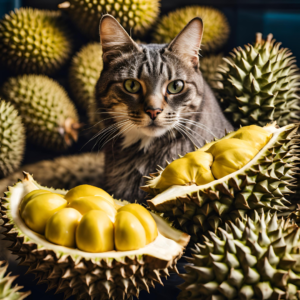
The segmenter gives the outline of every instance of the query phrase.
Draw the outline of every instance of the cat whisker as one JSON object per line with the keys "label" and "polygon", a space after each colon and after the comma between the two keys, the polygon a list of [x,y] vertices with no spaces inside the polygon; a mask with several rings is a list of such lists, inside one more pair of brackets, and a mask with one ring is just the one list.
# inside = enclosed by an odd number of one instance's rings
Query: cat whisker
{"label": "cat whisker", "polygon": [[[194,146],[199,148],[200,147],[196,145],[194,139],[193,141],[194,137],[193,137],[187,132],[186,131],[184,128],[182,128],[180,124],[176,124],[175,129],[182,134],[183,137],[185,135],[190,141]],[[196,140],[197,142],[197,139]]]}
{"label": "cat whisker", "polygon": [[193,134],[195,134],[199,136],[199,137],[205,141],[205,138],[199,133],[195,131],[189,127],[182,123],[180,123],[182,127],[183,126],[186,130],[188,130]]}
{"label": "cat whisker", "polygon": [[206,126],[199,122],[195,122],[195,121],[183,118],[180,118],[180,122],[182,119],[184,123],[187,123],[193,125],[206,131],[212,135],[214,137],[216,137],[210,129]]}
{"label": "cat whisker", "polygon": [[106,120],[113,119],[116,117],[116,118],[120,118],[125,116],[113,116],[115,117],[107,118],[106,118],[97,122],[93,125],[86,129],[85,128],[86,131],[91,129],[98,125]]}

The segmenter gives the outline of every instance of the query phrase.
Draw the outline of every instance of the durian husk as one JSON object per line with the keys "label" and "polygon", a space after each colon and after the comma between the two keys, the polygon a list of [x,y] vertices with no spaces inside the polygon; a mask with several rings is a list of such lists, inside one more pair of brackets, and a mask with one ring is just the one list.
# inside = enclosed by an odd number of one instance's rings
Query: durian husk
{"label": "durian husk", "polygon": [[28,8],[20,8],[4,16],[0,23],[0,60],[3,65],[7,67],[15,73],[19,74],[24,73],[47,74],[51,74],[59,69],[70,57],[72,50],[72,43],[70,39],[70,33],[60,11],[51,11]]}
{"label": "durian husk", "polygon": [[[290,194],[295,186],[296,180],[295,176],[298,170],[299,156],[299,135],[297,135],[298,124],[291,124],[281,128],[276,128],[276,124],[271,124],[263,128],[273,133],[272,138],[249,163],[239,170],[222,178],[200,186],[172,186],[160,194],[153,188],[164,168],[159,168],[157,173],[151,174],[147,183],[142,189],[152,195],[156,195],[153,199],[148,200],[148,204],[152,210],[164,213],[164,216],[169,218],[177,227],[191,235],[193,241],[198,241],[202,239],[202,235],[209,230],[216,232],[217,228],[226,220],[233,220],[244,217],[245,214],[250,215],[256,210],[260,212],[272,211],[271,212],[288,210],[289,201],[285,197]],[[223,138],[228,138],[232,134],[229,134]]]}
{"label": "durian husk", "polygon": [[300,228],[294,223],[287,220],[277,218],[275,213],[272,217],[270,213],[260,215],[256,213],[252,218],[227,222],[225,228],[219,228],[217,235],[211,231],[203,244],[196,244],[191,258],[186,258],[190,264],[185,266],[187,273],[180,276],[186,281],[180,287],[182,291],[179,295],[178,300],[188,300],[193,299],[202,300],[211,299],[222,300],[231,299],[235,300],[282,299],[297,300],[300,296],[300,266],[299,262]]}
{"label": "durian husk", "polygon": [[30,291],[24,292],[20,292],[20,290],[24,287],[16,285],[12,286],[13,282],[18,276],[10,276],[10,274],[6,274],[8,266],[8,265],[9,264],[4,261],[0,261],[0,299],[3,300],[22,300],[24,299],[32,293]]}
{"label": "durian husk", "polygon": [[300,118],[299,113],[300,108],[299,83],[300,76],[296,61],[291,51],[287,48],[282,48],[280,42],[276,42],[272,34],[268,35],[266,40],[262,40],[262,33],[257,33],[254,45],[249,44],[244,46],[233,49],[230,57],[224,58],[224,64],[221,65],[218,71],[218,80],[216,89],[219,94],[224,111],[237,126],[254,125],[263,126],[270,122],[276,121],[280,126],[284,126],[294,122],[298,122]]}
{"label": "durian husk", "polygon": [[5,177],[10,174],[17,169],[20,165],[23,158],[24,153],[25,149],[25,131],[24,127],[22,123],[21,116],[19,116],[18,112],[11,103],[4,101],[0,99],[0,160],[0,178]]}
{"label": "durian husk", "polygon": [[[55,288],[57,293],[63,292],[66,299],[72,295],[79,299],[127,299],[133,296],[138,297],[140,290],[148,290],[153,287],[155,282],[162,284],[161,277],[167,277],[170,271],[177,272],[176,263],[183,253],[185,247],[189,241],[189,236],[173,228],[157,214],[151,213],[157,224],[159,234],[156,240],[145,247],[134,251],[113,251],[101,253],[90,253],[53,244],[49,242],[42,236],[30,230],[19,216],[19,204],[24,195],[29,191],[40,188],[46,189],[36,183],[30,175],[24,172],[24,179],[8,189],[1,201],[1,212],[5,230],[4,234],[12,243],[9,249],[21,258],[20,264],[30,267],[28,272],[33,273],[38,279],[38,283],[48,283],[48,291]],[[49,188],[49,190],[63,195],[68,191],[56,190]],[[126,205],[127,201],[115,201],[119,205]]]}
{"label": "durian husk", "polygon": [[125,1],[95,0],[87,0],[83,1],[73,0],[68,0],[58,5],[59,8],[68,12],[74,23],[84,35],[94,40],[99,41],[99,23],[103,14],[110,14],[115,17],[118,22],[129,32],[134,34],[143,35],[148,30],[158,17],[160,4],[160,0],[129,0]]}
{"label": "durian husk", "polygon": [[58,151],[64,150],[71,146],[74,141],[77,141],[80,127],[81,127],[76,109],[66,92],[57,82],[46,76],[42,75],[23,75],[16,77],[11,77],[4,84],[1,89],[1,93],[5,99],[11,102],[21,115],[23,123],[26,129],[26,135],[28,139],[34,143],[42,146],[46,148]]}
{"label": "durian husk", "polygon": [[98,43],[94,42],[86,45],[73,57],[70,69],[69,70],[69,85],[72,92],[74,98],[79,107],[86,112],[89,126],[93,126],[93,131],[102,129],[101,116],[101,112],[97,110],[96,99],[96,85],[101,73],[103,68],[102,51],[102,46]]}
{"label": "durian husk", "polygon": [[228,38],[230,30],[227,19],[223,13],[217,9],[206,6],[188,6],[186,7],[180,8],[162,17],[155,28],[153,36],[153,42],[158,43],[170,43],[191,20],[196,17],[202,18],[204,26],[204,31],[202,40],[201,51],[205,53],[212,52],[218,49],[225,44]]}

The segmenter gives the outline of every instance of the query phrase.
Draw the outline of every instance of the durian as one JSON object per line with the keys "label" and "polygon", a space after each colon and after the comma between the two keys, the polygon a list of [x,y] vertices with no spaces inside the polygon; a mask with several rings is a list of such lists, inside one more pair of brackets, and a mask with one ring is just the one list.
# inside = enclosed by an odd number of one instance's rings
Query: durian
{"label": "durian", "polygon": [[110,14],[116,18],[117,20],[126,30],[136,34],[142,35],[149,29],[158,17],[160,2],[159,0],[129,0],[125,1],[121,0],[114,1],[108,0],[88,0],[84,1],[74,0],[69,0],[58,5],[59,8],[68,11],[71,18],[79,29],[87,36],[95,40],[99,41],[99,25],[100,19],[103,14]]}
{"label": "durian", "polygon": [[54,11],[49,11],[27,8],[20,8],[9,14],[6,14],[0,22],[0,62],[14,72],[19,74],[21,73],[50,74],[57,70],[67,61],[71,54],[72,46],[68,30],[60,12]]}
{"label": "durian", "polygon": [[26,133],[28,138],[35,143],[51,149],[62,150],[71,145],[73,141],[77,141],[78,135],[78,130],[80,126],[76,109],[63,88],[58,83],[47,77],[42,75],[24,75],[10,78],[3,86],[1,91],[5,99],[11,101],[22,116],[22,120],[26,128]]}
{"label": "durian", "polygon": [[223,55],[221,54],[217,54],[219,55],[214,55],[204,56],[200,58],[200,69],[203,76],[206,81],[210,86],[213,90],[215,92],[216,92],[217,82],[217,73],[218,67],[223,63]]}
{"label": "durian", "polygon": [[24,151],[25,145],[25,131],[22,122],[21,118],[18,114],[18,111],[11,104],[0,99],[0,164],[0,177],[5,177],[9,174],[16,170],[20,165],[23,158]]}
{"label": "durian", "polygon": [[234,49],[230,57],[224,59],[226,63],[219,68],[217,91],[222,99],[222,104],[234,123],[237,125],[243,125],[256,124],[262,126],[271,121],[276,121],[281,126],[283,126],[300,119],[298,113],[300,109],[299,102],[300,97],[296,94],[299,90],[299,78],[298,69],[295,63],[295,59],[288,48],[281,48],[281,43],[275,41],[272,34],[268,35],[266,40],[262,40],[262,33],[257,33],[254,45],[249,44],[244,46],[244,48],[239,47]]}
{"label": "durian", "polygon": [[103,67],[102,52],[102,48],[100,44],[95,42],[96,43],[91,43],[85,46],[73,57],[71,66],[69,72],[69,85],[73,95],[79,107],[83,109],[87,114],[89,126],[95,126],[97,130],[101,128],[101,115],[99,111],[97,111],[96,102],[95,90],[97,82],[100,76]]}
{"label": "durian", "polygon": [[0,299],[3,300],[22,300],[24,299],[32,293],[30,291],[24,292],[20,292],[20,289],[22,289],[22,287],[17,285],[13,286],[12,285],[13,281],[15,280],[17,276],[10,276],[10,274],[5,275],[8,267],[8,264],[3,261],[0,261]]}
{"label": "durian", "polygon": [[225,229],[219,227],[217,235],[211,231],[203,244],[196,244],[191,258],[187,258],[190,265],[185,266],[187,274],[180,274],[185,281],[180,287],[182,291],[179,295],[178,300],[193,299],[201,300],[212,299],[220,300],[233,299],[253,300],[264,299],[286,299],[295,300],[300,298],[300,259],[299,255],[300,237],[300,228],[295,224],[291,224],[289,220],[278,219],[276,215],[268,214],[259,216],[256,212],[253,219],[249,218],[242,221],[238,219],[234,222],[228,222]]}
{"label": "durian", "polygon": [[[215,174],[219,179],[206,183],[198,185],[194,182],[191,184],[187,182],[181,185],[172,185],[174,179],[170,178],[170,186],[166,189],[160,191],[157,187],[164,173],[164,169],[160,168],[157,173],[151,174],[147,183],[142,189],[149,193],[154,198],[148,201],[150,208],[158,212],[162,212],[180,228],[191,235],[194,241],[198,241],[207,230],[215,231],[226,220],[242,217],[246,214],[250,215],[256,210],[260,212],[265,211],[283,211],[288,209],[289,202],[286,197],[295,186],[299,157],[299,136],[296,135],[298,124],[291,124],[278,129],[274,123],[262,128],[253,125],[228,134],[221,139],[208,144],[196,151],[213,152],[214,147],[219,142],[228,141],[232,138],[241,138],[249,142],[256,137],[256,143],[251,142],[252,148],[257,147],[256,154],[252,159],[248,157],[244,162],[242,168],[239,162],[232,153],[223,156],[223,160],[215,160],[214,163],[220,164],[215,168],[221,175]],[[266,135],[260,133],[256,129],[267,131]],[[195,170],[191,168],[189,173],[194,174]],[[264,145],[259,151],[260,146]],[[244,151],[241,147],[240,152]],[[270,138],[267,133],[271,134]]]}
{"label": "durian", "polygon": [[204,31],[201,50],[206,53],[214,51],[221,47],[227,41],[230,31],[228,21],[223,13],[215,8],[203,6],[187,6],[189,7],[180,8],[162,17],[155,29],[153,37],[153,41],[156,43],[168,43],[172,41],[186,25],[191,20],[196,17],[201,17],[204,25]]}
{"label": "durian", "polygon": [[[141,289],[149,291],[149,287],[154,287],[154,281],[162,284],[161,276],[165,277],[169,276],[169,270],[177,271],[176,264],[189,240],[189,236],[173,228],[159,216],[154,213],[150,213],[157,225],[158,235],[155,241],[140,249],[129,251],[113,251],[98,253],[90,253],[53,244],[31,230],[26,226],[19,213],[19,206],[22,199],[28,192],[38,189],[45,189],[58,194],[65,195],[67,191],[45,188],[36,183],[28,173],[24,173],[25,178],[9,188],[5,196],[0,203],[3,225],[6,230],[4,234],[12,243],[10,250],[21,258],[21,264],[29,267],[29,272],[34,273],[41,283],[48,283],[48,289],[56,289],[56,293],[63,292],[66,299],[73,294],[78,299],[127,299],[134,294],[137,298]],[[128,202],[114,200],[117,205],[122,206]]]}

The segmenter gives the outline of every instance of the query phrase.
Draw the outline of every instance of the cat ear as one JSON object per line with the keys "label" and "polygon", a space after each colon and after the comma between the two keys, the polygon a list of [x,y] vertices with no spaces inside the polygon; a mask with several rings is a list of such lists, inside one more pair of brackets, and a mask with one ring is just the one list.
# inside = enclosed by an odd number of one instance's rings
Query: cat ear
{"label": "cat ear", "polygon": [[135,51],[140,51],[140,47],[135,43],[125,30],[113,16],[107,14],[101,18],[99,30],[100,34],[100,41],[102,46],[103,54],[103,60],[110,60],[123,54],[130,51],[130,52]]}
{"label": "cat ear", "polygon": [[199,53],[203,32],[203,23],[201,18],[197,17],[189,22],[184,28],[168,46],[168,50],[174,53],[186,61],[191,62],[194,66],[198,66],[199,60]]}

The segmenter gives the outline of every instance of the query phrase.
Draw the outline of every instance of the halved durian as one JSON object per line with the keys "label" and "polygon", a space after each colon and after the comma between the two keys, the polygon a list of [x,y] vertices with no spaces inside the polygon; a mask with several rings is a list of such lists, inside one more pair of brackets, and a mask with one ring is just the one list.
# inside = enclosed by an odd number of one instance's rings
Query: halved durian
{"label": "halved durian", "polygon": [[[200,185],[193,184],[179,185],[174,185],[163,191],[156,189],[164,171],[163,167],[156,173],[150,175],[150,179],[142,189],[155,197],[147,202],[151,209],[162,213],[173,221],[177,227],[190,234],[195,242],[199,240],[204,232],[211,230],[215,231],[222,222],[229,219],[233,220],[246,214],[250,214],[255,210],[260,211],[284,211],[289,203],[284,196],[289,194],[296,180],[294,176],[298,169],[297,165],[299,161],[299,138],[296,134],[298,125],[293,123],[279,129],[274,123],[262,128],[271,134],[271,138],[266,137],[265,144],[253,158],[240,169],[219,179]],[[207,151],[218,141],[215,141],[198,150]],[[221,139],[237,138],[236,132],[232,132]]]}
{"label": "halved durian", "polygon": [[[26,194],[36,189],[48,190],[57,194],[65,195],[67,191],[41,187],[29,174],[24,172],[25,178],[8,189],[0,203],[0,212],[1,218],[4,222],[3,226],[6,230],[4,234],[12,243],[10,250],[21,258],[21,264],[29,267],[29,272],[34,273],[41,283],[48,283],[48,290],[55,288],[57,293],[64,292],[66,298],[74,294],[77,299],[128,299],[133,295],[138,297],[140,290],[149,290],[150,287],[154,287],[154,281],[162,284],[161,277],[167,277],[170,270],[177,272],[176,263],[183,253],[185,247],[189,241],[189,236],[176,229],[172,228],[166,221],[156,214],[151,213],[156,223],[158,230],[158,236],[153,242],[140,249],[131,251],[113,251],[98,253],[90,253],[53,244],[44,237],[29,229],[19,215],[19,206],[22,199]],[[115,200],[116,204],[123,206],[129,202]]]}

